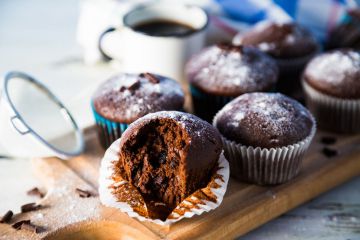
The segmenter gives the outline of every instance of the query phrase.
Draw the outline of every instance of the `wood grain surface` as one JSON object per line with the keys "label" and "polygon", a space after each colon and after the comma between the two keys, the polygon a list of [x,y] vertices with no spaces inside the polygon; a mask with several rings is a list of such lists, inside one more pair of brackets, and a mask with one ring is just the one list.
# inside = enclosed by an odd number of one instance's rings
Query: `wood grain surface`
{"label": "wood grain surface", "polygon": [[[95,129],[88,129],[85,133],[87,145],[86,152],[81,156],[65,161],[56,158],[40,159],[34,159],[32,163],[37,175],[44,184],[47,191],[46,196],[38,202],[45,207],[36,211],[16,215],[11,223],[25,219],[30,219],[34,224],[44,227],[45,231],[38,234],[30,234],[25,230],[14,231],[8,224],[0,224],[0,236],[7,237],[4,239],[37,239],[41,237],[48,239],[129,239],[187,239],[195,238],[208,239],[235,238],[251,230],[330,189],[360,174],[360,150],[358,146],[360,142],[360,136],[343,137],[331,135],[337,138],[336,144],[329,146],[333,149],[337,149],[339,155],[328,158],[321,152],[324,146],[319,139],[330,134],[318,132],[304,161],[303,168],[299,176],[292,181],[282,185],[270,187],[264,187],[243,183],[230,179],[228,189],[223,202],[220,207],[215,210],[193,218],[183,220],[169,227],[161,227],[155,224],[137,221],[115,209],[105,207],[100,204],[97,194],[98,167],[102,156],[104,152],[98,144]],[[82,198],[75,192],[76,187],[92,192],[94,196],[87,198]]]}
{"label": "wood grain surface", "polygon": [[[212,236],[219,238],[233,238],[294,207],[345,181],[355,175],[360,176],[359,168],[360,154],[355,148],[359,146],[359,137],[339,138],[338,143],[331,147],[340,150],[340,155],[333,158],[326,158],[320,153],[322,145],[316,140],[306,158],[304,168],[299,177],[291,183],[273,188],[263,188],[244,184],[231,180],[224,202],[217,210],[189,221],[180,222],[168,229],[140,223],[113,209],[100,206],[97,198],[79,199],[74,189],[79,186],[96,191],[97,185],[97,171],[102,152],[99,148],[92,132],[87,132],[88,146],[87,151],[83,156],[64,162],[57,159],[36,159],[31,163],[41,181],[47,189],[47,195],[38,203],[52,203],[46,208],[25,214],[16,215],[11,223],[21,219],[29,218],[36,224],[47,227],[45,232],[38,234],[32,234],[24,230],[17,231],[6,224],[0,224],[0,239],[85,239],[132,239],[136,237],[144,239],[169,238],[185,238],[190,235],[203,237]],[[93,122],[89,104],[92,94],[98,85],[117,72],[109,66],[102,64],[90,67],[83,64],[81,48],[75,43],[76,27],[79,12],[78,7],[80,1],[76,0],[53,1],[41,0],[1,0],[0,4],[1,22],[0,69],[2,73],[12,69],[16,69],[28,72],[37,77],[51,88],[70,109],[81,126],[87,126]],[[360,226],[359,196],[360,177],[291,212],[283,214],[280,218],[245,236],[246,240],[273,239],[358,239]],[[15,209],[21,204],[34,200],[25,196],[25,191],[38,183],[33,180],[27,159],[1,161],[1,204],[2,212],[10,208]],[[56,212],[62,213],[56,220],[49,219]],[[62,197],[56,197],[58,191],[68,193]],[[87,220],[81,221],[89,216],[88,212],[93,215]],[[72,208],[79,207],[80,214]],[[243,222],[245,226],[237,226]],[[61,177],[56,180],[51,177]],[[324,134],[320,132],[318,138]]]}

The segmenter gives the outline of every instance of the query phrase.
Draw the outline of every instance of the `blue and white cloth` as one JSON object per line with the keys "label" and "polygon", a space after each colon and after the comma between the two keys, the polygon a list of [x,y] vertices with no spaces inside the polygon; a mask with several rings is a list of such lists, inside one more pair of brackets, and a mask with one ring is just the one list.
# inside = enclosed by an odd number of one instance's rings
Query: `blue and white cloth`
{"label": "blue and white cloth", "polygon": [[311,30],[317,38],[321,41],[325,40],[330,30],[342,20],[348,8],[356,7],[356,2],[353,0],[240,0],[215,0],[221,6],[227,17],[236,21],[245,22],[251,24],[255,23],[259,21],[268,19],[276,21],[286,21],[290,19],[297,22]]}

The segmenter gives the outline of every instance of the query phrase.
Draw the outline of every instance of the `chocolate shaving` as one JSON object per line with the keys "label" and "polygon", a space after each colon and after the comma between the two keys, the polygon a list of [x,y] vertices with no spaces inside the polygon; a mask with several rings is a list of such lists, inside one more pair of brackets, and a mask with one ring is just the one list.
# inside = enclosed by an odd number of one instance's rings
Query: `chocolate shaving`
{"label": "chocolate shaving", "polygon": [[149,80],[151,83],[156,84],[160,82],[158,78],[154,75],[150,73],[142,73],[141,72],[140,77],[143,77]]}
{"label": "chocolate shaving", "polygon": [[124,92],[127,88],[125,86],[121,86],[120,88],[120,92]]}
{"label": "chocolate shaving", "polygon": [[140,82],[141,81],[137,80],[127,88],[132,91],[133,91],[139,88],[140,86]]}
{"label": "chocolate shaving", "polygon": [[79,195],[79,197],[84,198],[88,198],[94,195],[89,191],[85,190],[84,190],[77,188],[75,189],[76,191]]}
{"label": "chocolate shaving", "polygon": [[19,230],[23,224],[30,224],[30,220],[22,220],[20,221],[19,221],[13,224],[12,227],[17,230]]}
{"label": "chocolate shaving", "polygon": [[337,150],[326,147],[325,146],[322,150],[322,152],[326,157],[330,158],[335,156],[339,154],[338,153]]}
{"label": "chocolate shaving", "polygon": [[6,212],[5,215],[2,216],[0,220],[0,223],[8,223],[11,219],[13,215],[13,212],[10,210]]}
{"label": "chocolate shaving", "polygon": [[37,196],[41,198],[45,197],[44,196],[44,192],[43,194],[37,187],[34,187],[34,188],[28,191],[27,190],[27,195],[33,196]]}
{"label": "chocolate shaving", "polygon": [[35,233],[39,233],[45,231],[45,228],[32,224],[30,220],[24,220],[17,222],[12,225],[13,228],[17,230],[26,230]]}
{"label": "chocolate shaving", "polygon": [[29,204],[22,205],[21,208],[21,212],[23,213],[37,210],[41,208],[42,206],[42,205],[34,203],[27,203]]}
{"label": "chocolate shaving", "polygon": [[36,233],[37,233],[37,227],[34,225],[30,223],[23,223],[20,228],[21,230],[25,230],[30,231]]}
{"label": "chocolate shaving", "polygon": [[227,51],[242,52],[243,48],[243,46],[241,45],[234,45],[226,43],[220,43],[216,45],[222,50]]}
{"label": "chocolate shaving", "polygon": [[329,136],[325,136],[321,138],[321,142],[324,144],[328,145],[335,144],[337,140],[336,138]]}

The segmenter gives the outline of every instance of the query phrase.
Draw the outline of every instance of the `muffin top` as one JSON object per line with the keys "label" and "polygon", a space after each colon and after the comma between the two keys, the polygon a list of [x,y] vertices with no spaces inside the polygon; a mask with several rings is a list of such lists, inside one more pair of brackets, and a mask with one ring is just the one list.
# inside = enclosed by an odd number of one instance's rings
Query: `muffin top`
{"label": "muffin top", "polygon": [[325,46],[327,49],[350,48],[360,50],[360,8],[356,8],[347,10],[347,14],[344,18],[344,21],[334,28],[332,30],[329,35]]}
{"label": "muffin top", "polygon": [[295,23],[277,23],[268,21],[264,21],[257,24],[249,31],[243,34],[239,34],[233,39],[234,44],[251,45],[272,56],[275,58],[280,59],[294,58],[306,56],[317,51],[318,45],[315,39],[309,31]]}
{"label": "muffin top", "polygon": [[216,95],[229,96],[238,96],[244,93],[250,92],[270,90],[275,84],[278,76],[278,69],[274,60],[255,48],[243,46],[236,46],[225,44],[219,44],[206,48],[198,54],[192,57],[187,64],[186,68],[186,72],[189,82],[194,86],[207,93]]}
{"label": "muffin top", "polygon": [[311,86],[322,93],[339,98],[350,99],[360,99],[360,53],[349,49],[342,49],[340,50],[336,50],[324,53],[316,57],[308,63],[303,76],[305,81]]}
{"label": "muffin top", "polygon": [[93,96],[93,104],[97,113],[110,120],[116,122],[130,123],[143,116],[149,113],[164,110],[182,110],[184,102],[184,94],[179,84],[173,80],[162,76],[148,73],[136,74],[121,73],[111,78],[100,86]]}
{"label": "muffin top", "polygon": [[[152,130],[156,130],[156,126],[161,125],[165,126],[169,123],[173,122],[180,129],[171,129],[176,130],[174,134],[176,135],[182,133],[183,138],[185,138],[186,152],[185,161],[187,161],[186,167],[191,170],[203,170],[209,167],[213,161],[217,162],[217,161],[222,150],[222,145],[220,135],[217,129],[207,122],[194,115],[187,113],[175,111],[162,111],[149,114],[133,122],[123,134],[120,143],[120,149],[123,149],[125,144],[135,136],[139,135],[142,131],[144,134],[145,126],[152,126]],[[165,143],[175,146],[178,141],[165,141]],[[159,135],[166,134],[164,133]]]}
{"label": "muffin top", "polygon": [[215,119],[214,124],[225,138],[240,144],[247,146],[266,148],[273,148],[291,145],[303,140],[310,135],[314,122],[313,118],[309,111],[297,101],[279,93],[249,93],[240,96],[229,103],[218,113]]}

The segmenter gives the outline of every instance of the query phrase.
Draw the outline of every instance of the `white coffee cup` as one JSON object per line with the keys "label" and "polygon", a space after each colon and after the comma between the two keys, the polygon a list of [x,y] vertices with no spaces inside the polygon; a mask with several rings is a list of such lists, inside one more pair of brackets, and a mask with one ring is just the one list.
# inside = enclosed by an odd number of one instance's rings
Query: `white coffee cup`
{"label": "white coffee cup", "polygon": [[[101,35],[99,42],[99,48],[104,55],[112,59],[119,61],[122,70],[128,72],[151,72],[168,76],[180,81],[184,80],[184,67],[185,63],[191,55],[198,52],[204,47],[206,30],[209,21],[207,13],[200,7],[174,3],[157,2],[147,5],[140,6],[133,9],[123,16],[123,25],[115,28],[110,28]],[[195,30],[187,34],[182,35],[156,36],[134,30],[134,27],[142,23],[150,22],[156,20],[162,20],[176,22],[189,26]]]}

